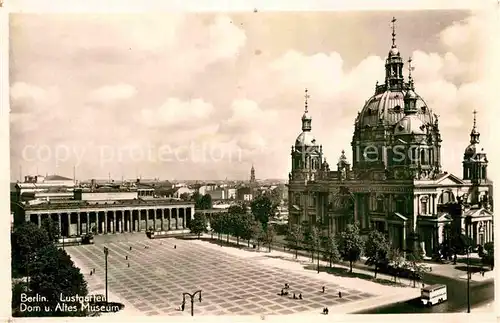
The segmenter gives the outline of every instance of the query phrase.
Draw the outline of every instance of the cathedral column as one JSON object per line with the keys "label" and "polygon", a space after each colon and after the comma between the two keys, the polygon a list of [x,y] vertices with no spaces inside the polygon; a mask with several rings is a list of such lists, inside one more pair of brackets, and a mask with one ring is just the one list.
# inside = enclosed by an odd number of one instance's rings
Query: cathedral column
{"label": "cathedral column", "polygon": [[38,226],[40,229],[41,225],[41,214],[36,215],[38,216]]}
{"label": "cathedral column", "polygon": [[122,210],[121,213],[120,231],[120,233],[126,232],[126,226],[124,220],[125,222],[125,218],[124,214],[125,210]]}
{"label": "cathedral column", "polygon": [[359,221],[359,214],[358,216],[359,209],[358,202],[359,198],[358,200],[358,196],[356,193],[354,196],[354,218],[355,222]]}
{"label": "cathedral column", "polygon": [[61,213],[58,213],[58,225],[59,233],[62,237],[62,217]]}
{"label": "cathedral column", "polygon": [[176,229],[178,229],[179,217],[179,208],[176,208]]}
{"label": "cathedral column", "polygon": [[99,211],[95,211],[96,217],[96,234],[99,234],[99,224],[100,226],[99,219]]}

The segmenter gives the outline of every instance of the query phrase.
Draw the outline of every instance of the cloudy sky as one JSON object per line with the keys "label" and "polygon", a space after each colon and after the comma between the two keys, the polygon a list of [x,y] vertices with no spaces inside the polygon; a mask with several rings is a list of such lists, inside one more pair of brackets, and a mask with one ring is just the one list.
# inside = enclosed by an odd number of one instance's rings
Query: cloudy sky
{"label": "cloudy sky", "polygon": [[407,11],[409,12],[252,13],[151,15],[141,14],[64,14],[12,14],[10,21],[11,142],[11,180],[17,180],[21,174],[58,174],[71,177],[76,166],[77,179],[134,177],[172,179],[248,179],[251,165],[255,165],[258,178],[286,178],[290,168],[290,148],[300,132],[305,88],[309,89],[313,132],[323,147],[330,164],[335,164],[342,149],[350,150],[354,119],[366,100],[373,94],[376,81],[383,82],[385,57],[391,45],[390,22],[393,15],[397,18],[397,44],[404,58],[413,57],[416,90],[439,117],[443,143],[442,153],[444,168],[461,176],[461,161],[471,130],[473,109],[478,109],[478,127],[484,138],[488,133],[488,102],[485,98],[481,64],[486,50],[488,27],[483,19],[468,11]]}

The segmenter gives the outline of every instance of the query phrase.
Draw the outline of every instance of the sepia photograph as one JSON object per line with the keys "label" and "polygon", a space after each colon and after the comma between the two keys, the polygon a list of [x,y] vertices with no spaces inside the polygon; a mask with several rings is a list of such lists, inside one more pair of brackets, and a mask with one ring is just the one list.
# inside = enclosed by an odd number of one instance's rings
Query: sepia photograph
{"label": "sepia photograph", "polygon": [[312,318],[347,314],[494,313],[494,185],[489,164],[495,156],[491,111],[498,109],[484,93],[489,86],[484,75],[490,28],[479,12],[467,10],[264,11],[257,8],[246,12],[64,13],[9,13],[10,177],[10,243],[13,317],[102,317],[112,319],[141,316],[178,317],[264,317],[308,315]]}

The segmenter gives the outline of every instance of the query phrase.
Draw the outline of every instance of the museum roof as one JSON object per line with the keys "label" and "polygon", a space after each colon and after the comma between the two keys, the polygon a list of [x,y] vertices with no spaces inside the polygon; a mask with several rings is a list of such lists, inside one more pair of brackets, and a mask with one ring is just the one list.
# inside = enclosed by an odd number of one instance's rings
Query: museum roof
{"label": "museum roof", "polygon": [[135,199],[133,200],[108,201],[99,203],[84,201],[54,201],[31,205],[21,205],[26,211],[39,210],[46,210],[69,209],[107,208],[130,207],[139,206],[137,207],[158,206],[185,205],[195,205],[191,202],[163,199],[153,199],[149,200]]}

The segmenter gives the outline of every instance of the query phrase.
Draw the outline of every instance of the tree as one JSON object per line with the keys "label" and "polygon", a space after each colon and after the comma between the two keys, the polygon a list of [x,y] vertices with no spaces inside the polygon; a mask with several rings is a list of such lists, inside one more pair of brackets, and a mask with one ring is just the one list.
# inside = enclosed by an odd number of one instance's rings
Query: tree
{"label": "tree", "polygon": [[255,219],[262,223],[265,229],[269,221],[269,217],[273,216],[276,208],[269,197],[265,195],[259,195],[252,201],[251,205],[251,209],[253,216],[254,214]]}
{"label": "tree", "polygon": [[267,225],[264,236],[264,242],[268,245],[269,251],[270,253],[271,251],[271,246],[275,238],[275,231],[272,225]]}
{"label": "tree", "polygon": [[369,232],[369,233],[365,241],[364,250],[364,254],[368,259],[366,263],[374,265],[375,269],[375,273],[374,277],[376,278],[379,267],[380,264],[387,261],[388,254],[390,249],[390,245],[383,234],[377,230],[373,230]]}
{"label": "tree", "polygon": [[287,238],[291,243],[292,241],[292,245],[295,250],[295,257],[297,260],[298,256],[298,250],[300,243],[303,239],[301,229],[299,225],[293,224],[290,229],[288,233]]}
{"label": "tree", "polygon": [[47,217],[42,220],[41,227],[46,231],[49,241],[57,243],[60,237],[59,230],[57,225],[55,221],[53,221],[51,217]]}
{"label": "tree", "polygon": [[327,257],[328,255],[330,267],[332,267],[332,262],[336,262],[340,260],[340,254],[338,249],[336,237],[332,235],[329,235],[326,240],[325,243],[325,250]]}
{"label": "tree", "polygon": [[239,239],[243,234],[243,230],[242,217],[246,215],[246,210],[243,206],[239,205],[231,205],[228,210],[227,223],[229,233],[237,238],[237,243],[239,246]]}
{"label": "tree", "polygon": [[407,255],[408,262],[406,262],[406,265],[404,269],[409,269],[411,273],[411,278],[413,281],[414,288],[416,285],[416,281],[422,279],[423,274],[429,270],[428,267],[421,263],[422,259],[423,261],[422,255],[422,251],[419,247]]}
{"label": "tree", "polygon": [[260,250],[260,244],[264,239],[264,231],[261,223],[258,221],[254,219],[252,226],[252,235],[253,239],[257,242],[258,250]]}
{"label": "tree", "polygon": [[241,216],[240,225],[240,232],[241,238],[247,240],[247,246],[250,247],[250,239],[252,239],[253,235],[253,231],[252,229],[255,221],[252,215],[247,213],[246,213]]}
{"label": "tree", "polygon": [[403,268],[404,263],[405,263],[403,254],[400,249],[395,248],[391,248],[388,257],[391,266],[393,270],[393,275],[395,282],[397,279],[398,272],[402,270]]}
{"label": "tree", "polygon": [[81,309],[80,303],[76,302],[67,302],[67,306],[76,306],[76,311],[64,311],[58,310],[57,305],[60,304],[60,295],[69,296],[75,295],[86,296],[88,292],[86,283],[83,276],[78,268],[74,266],[73,262],[69,256],[64,250],[60,249],[54,244],[50,244],[41,248],[37,253],[30,270],[30,280],[28,293],[32,295],[36,294],[44,297],[48,300],[42,304],[31,303],[30,305],[40,305],[42,312],[30,312],[29,315],[38,316],[85,316],[86,312]]}
{"label": "tree", "polygon": [[194,219],[190,222],[188,226],[192,233],[197,234],[199,239],[201,234],[207,231],[207,219],[205,215],[205,214],[198,212],[194,214]]}
{"label": "tree", "polygon": [[314,262],[314,248],[310,247],[314,244],[313,239],[313,235],[312,231],[313,227],[308,223],[303,223],[304,233],[303,231],[302,239],[302,243],[306,246],[307,246],[309,250],[311,253],[311,262]]}
{"label": "tree", "polygon": [[352,264],[360,259],[362,253],[363,247],[363,241],[359,233],[359,228],[357,224],[348,224],[345,231],[340,233],[338,244],[341,257],[344,261],[349,261],[350,267],[350,271],[352,274]]}
{"label": "tree", "polygon": [[14,275],[18,275],[25,276],[29,275],[27,266],[32,260],[36,253],[36,251],[42,247],[49,245],[50,241],[46,231],[31,222],[28,222],[16,228],[11,235],[11,244],[12,266]]}
{"label": "tree", "polygon": [[200,199],[200,204],[203,210],[204,209],[212,209],[213,203],[212,204],[212,199],[211,195],[207,193],[208,194],[203,195]]}
{"label": "tree", "polygon": [[494,244],[493,242],[489,242],[484,245],[484,249],[482,259],[483,264],[490,266],[490,269],[493,270],[494,268]]}

